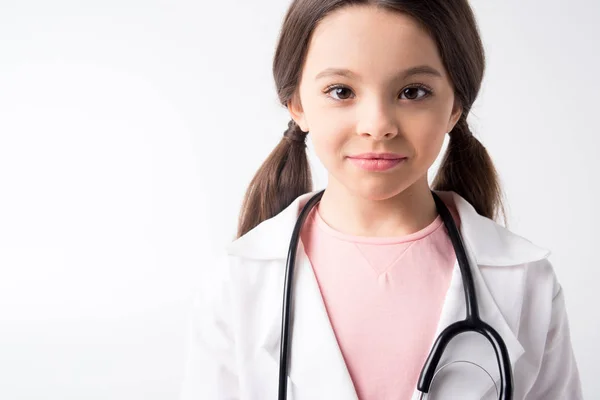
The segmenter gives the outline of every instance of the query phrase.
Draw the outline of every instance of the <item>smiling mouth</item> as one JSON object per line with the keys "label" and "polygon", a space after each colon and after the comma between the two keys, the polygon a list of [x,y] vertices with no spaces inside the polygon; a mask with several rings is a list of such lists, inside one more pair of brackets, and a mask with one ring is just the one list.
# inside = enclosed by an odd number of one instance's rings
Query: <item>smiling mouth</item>
{"label": "smiling mouth", "polygon": [[354,159],[377,159],[392,160],[396,160],[406,158],[406,156],[400,154],[388,152],[382,153],[368,152],[370,153],[365,153],[349,156],[349,158]]}
{"label": "smiling mouth", "polygon": [[380,158],[355,158],[349,157],[350,161],[356,166],[361,169],[369,171],[386,171],[391,169],[403,163],[407,158],[384,159]]}

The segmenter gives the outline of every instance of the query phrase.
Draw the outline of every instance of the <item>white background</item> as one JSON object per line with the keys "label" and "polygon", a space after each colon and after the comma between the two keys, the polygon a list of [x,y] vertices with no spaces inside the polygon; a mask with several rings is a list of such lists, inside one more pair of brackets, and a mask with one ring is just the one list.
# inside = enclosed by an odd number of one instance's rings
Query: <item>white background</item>
{"label": "white background", "polygon": [[[170,0],[36,1],[0,0],[0,399],[37,399],[52,400],[83,399],[139,400],[177,399],[184,366],[185,341],[190,300],[206,255],[215,255],[234,237],[241,198],[255,171],[280,138],[290,117],[278,103],[271,72],[275,42],[288,2],[276,0],[255,2]],[[486,49],[488,62],[483,87],[469,120],[473,131],[488,148],[499,171],[509,203],[509,229],[552,251],[551,259],[565,291],[574,347],[587,399],[600,393],[596,370],[599,357],[598,227],[600,220],[596,197],[599,180],[598,139],[600,6],[599,1],[510,0],[504,1],[472,0]],[[325,187],[326,173],[310,148],[316,189]]]}

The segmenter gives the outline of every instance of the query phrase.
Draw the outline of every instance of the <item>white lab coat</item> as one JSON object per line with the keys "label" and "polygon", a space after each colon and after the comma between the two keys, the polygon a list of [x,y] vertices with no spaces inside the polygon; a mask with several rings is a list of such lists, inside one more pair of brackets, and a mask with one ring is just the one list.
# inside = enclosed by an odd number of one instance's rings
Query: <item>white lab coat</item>
{"label": "white lab coat", "polygon": [[[210,265],[201,266],[209,273],[194,304],[181,400],[277,400],[282,304],[285,265],[290,239],[299,211],[315,191],[300,196],[278,215],[262,223],[242,237],[231,243],[221,258]],[[435,191],[446,204],[453,203],[461,219],[460,229],[472,269],[481,318],[497,330],[507,345],[514,374],[514,400],[559,399],[577,400],[582,398],[579,374],[571,345],[564,293],[547,258],[550,252],[511,232],[493,221],[478,214],[466,200],[453,191]],[[288,400],[349,400],[358,398],[329,321],[315,276],[300,240],[296,261],[290,362],[288,378]],[[452,364],[435,378],[432,388],[431,399],[497,399],[493,381],[478,368],[465,362]],[[474,332],[457,336],[450,342],[439,365],[458,360],[470,361],[484,368],[499,385],[499,374],[495,353],[487,340]],[[456,262],[439,321],[436,336],[449,324],[465,317],[465,300],[459,266]],[[412,400],[418,398],[416,388]]]}

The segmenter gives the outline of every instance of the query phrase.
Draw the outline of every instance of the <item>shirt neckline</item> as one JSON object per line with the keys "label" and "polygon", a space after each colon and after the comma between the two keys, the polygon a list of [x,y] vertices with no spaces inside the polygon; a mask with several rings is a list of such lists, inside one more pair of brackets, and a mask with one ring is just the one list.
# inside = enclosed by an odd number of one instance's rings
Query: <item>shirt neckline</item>
{"label": "shirt neckline", "polygon": [[317,227],[326,233],[341,240],[355,243],[378,244],[395,244],[404,243],[421,239],[430,234],[442,225],[443,225],[442,216],[438,214],[436,218],[427,226],[420,230],[407,235],[379,237],[354,235],[344,233],[337,230],[328,225],[322,218],[320,214],[318,204],[310,215]]}

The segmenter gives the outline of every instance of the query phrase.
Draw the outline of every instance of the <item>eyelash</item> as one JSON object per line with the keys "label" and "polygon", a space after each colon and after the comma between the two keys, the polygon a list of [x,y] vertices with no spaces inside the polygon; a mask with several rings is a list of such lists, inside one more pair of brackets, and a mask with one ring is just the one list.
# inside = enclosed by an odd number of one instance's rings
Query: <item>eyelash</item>
{"label": "eyelash", "polygon": [[[415,88],[424,90],[427,94],[419,99],[409,100],[415,102],[423,100],[433,95],[433,90],[424,84],[419,83],[409,86],[402,89],[401,94],[406,90]],[[335,89],[345,89],[352,90],[345,85],[335,84],[327,87],[322,93],[329,95],[328,94]],[[348,99],[340,99],[330,98],[335,101],[340,102],[350,100]]]}

